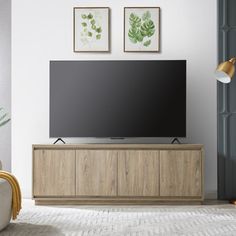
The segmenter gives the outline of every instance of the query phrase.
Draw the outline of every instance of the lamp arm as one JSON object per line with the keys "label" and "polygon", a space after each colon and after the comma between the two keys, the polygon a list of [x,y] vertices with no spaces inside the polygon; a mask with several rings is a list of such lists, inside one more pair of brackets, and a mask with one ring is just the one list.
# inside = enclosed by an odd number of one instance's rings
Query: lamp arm
{"label": "lamp arm", "polygon": [[236,62],[236,57],[234,57],[229,60],[232,64],[235,64]]}

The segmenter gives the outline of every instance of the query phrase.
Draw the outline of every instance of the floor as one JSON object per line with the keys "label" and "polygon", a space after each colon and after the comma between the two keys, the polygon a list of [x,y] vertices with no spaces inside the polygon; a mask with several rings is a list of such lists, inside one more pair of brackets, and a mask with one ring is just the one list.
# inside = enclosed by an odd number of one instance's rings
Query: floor
{"label": "floor", "polygon": [[166,236],[173,235],[203,236],[214,235],[236,235],[236,208],[234,205],[213,203],[207,205],[193,206],[114,206],[35,206],[31,200],[24,200],[23,208],[17,220],[12,222],[4,231],[0,232],[0,236],[26,236],[30,235],[37,236],[89,236],[101,235],[112,236],[124,235],[131,236],[148,236],[161,235]]}

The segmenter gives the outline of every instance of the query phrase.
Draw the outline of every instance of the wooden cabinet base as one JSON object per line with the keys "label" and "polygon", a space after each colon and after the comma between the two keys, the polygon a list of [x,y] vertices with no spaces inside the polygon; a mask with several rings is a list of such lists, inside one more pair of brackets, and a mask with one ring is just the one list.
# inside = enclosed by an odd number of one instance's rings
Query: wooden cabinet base
{"label": "wooden cabinet base", "polygon": [[117,205],[136,204],[134,205],[147,204],[151,205],[158,204],[200,204],[204,199],[204,154],[203,145],[197,144],[82,144],[78,145],[33,145],[33,198],[37,205],[72,205],[76,204],[85,205]]}
{"label": "wooden cabinet base", "polygon": [[203,202],[203,200],[198,198],[191,198],[193,199],[185,198],[187,199],[182,198],[176,199],[166,198],[160,199],[162,198],[135,198],[137,197],[131,198],[102,198],[98,197],[100,198],[47,198],[49,199],[43,198],[35,199],[35,205],[168,205],[201,205]]}

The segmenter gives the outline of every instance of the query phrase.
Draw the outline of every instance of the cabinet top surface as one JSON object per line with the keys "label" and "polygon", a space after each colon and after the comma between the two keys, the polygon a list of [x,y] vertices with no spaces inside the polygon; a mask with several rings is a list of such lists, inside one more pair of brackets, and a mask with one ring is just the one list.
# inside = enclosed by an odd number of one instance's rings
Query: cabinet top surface
{"label": "cabinet top surface", "polygon": [[196,150],[203,149],[204,146],[201,144],[34,144],[32,149],[150,149],[168,149],[173,150],[171,149],[178,150],[183,150],[187,149]]}

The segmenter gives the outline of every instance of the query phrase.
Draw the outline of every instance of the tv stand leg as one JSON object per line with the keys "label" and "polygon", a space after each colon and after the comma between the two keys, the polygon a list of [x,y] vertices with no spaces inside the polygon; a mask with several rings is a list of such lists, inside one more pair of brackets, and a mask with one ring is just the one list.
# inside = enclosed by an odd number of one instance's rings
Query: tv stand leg
{"label": "tv stand leg", "polygon": [[171,142],[171,144],[174,144],[176,141],[177,144],[181,144],[181,143],[178,138],[174,138]]}
{"label": "tv stand leg", "polygon": [[62,138],[58,138],[53,144],[55,144],[60,141],[64,144],[65,144],[65,142]]}

